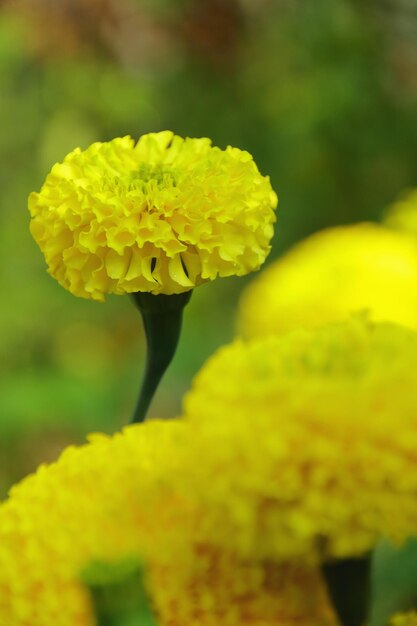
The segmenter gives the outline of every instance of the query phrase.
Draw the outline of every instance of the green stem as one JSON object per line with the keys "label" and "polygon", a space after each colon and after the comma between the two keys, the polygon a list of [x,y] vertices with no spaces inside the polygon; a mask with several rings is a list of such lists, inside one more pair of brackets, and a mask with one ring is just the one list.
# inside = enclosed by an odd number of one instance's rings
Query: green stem
{"label": "green stem", "polygon": [[192,291],[189,291],[181,294],[167,295],[162,294],[158,295],[138,292],[132,294],[135,305],[141,311],[147,343],[147,355],[145,372],[137,404],[133,413],[132,422],[140,422],[144,421],[155,392],[165,372],[173,358],[178,344],[182,325],[183,309],[190,300]]}
{"label": "green stem", "polygon": [[85,584],[89,589],[96,620],[97,626],[131,626],[136,623],[142,626],[156,626],[157,621],[151,601],[148,595],[145,572],[141,566],[131,569],[126,562],[126,571],[123,571],[125,564],[94,563],[90,571],[84,574]]}
{"label": "green stem", "polygon": [[342,626],[364,626],[367,622],[369,615],[370,601],[371,555],[358,558],[342,559],[326,563],[322,565],[322,573],[327,586],[328,592],[333,606]]}

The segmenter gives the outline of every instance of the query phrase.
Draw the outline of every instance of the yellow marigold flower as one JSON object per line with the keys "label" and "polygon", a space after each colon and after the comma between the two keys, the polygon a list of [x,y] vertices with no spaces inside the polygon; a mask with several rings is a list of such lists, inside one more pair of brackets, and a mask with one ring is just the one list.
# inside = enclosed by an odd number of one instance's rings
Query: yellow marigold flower
{"label": "yellow marigold flower", "polygon": [[413,235],[417,235],[417,189],[414,189],[405,193],[395,202],[389,207],[385,214],[384,223],[393,229],[407,232]]}
{"label": "yellow marigold flower", "polygon": [[172,489],[172,478],[181,455],[177,455],[187,440],[185,426],[180,422],[149,421],[144,424],[129,427],[114,437],[95,435],[88,446],[67,449],[55,465],[45,466],[12,490],[9,500],[0,507],[0,624],[12,626],[96,626],[90,596],[80,574],[92,562],[102,561],[116,564],[125,558],[138,557],[147,563],[149,595],[154,605],[158,623],[162,626],[240,626],[244,624],[255,626],[336,626],[318,571],[297,565],[274,565],[272,561],[241,561],[230,551],[196,543],[194,531],[201,512]]}
{"label": "yellow marigold flower", "polygon": [[141,511],[150,505],[146,489],[150,479],[151,468],[155,468],[155,480],[158,467],[169,462],[170,441],[179,435],[176,422],[168,423],[151,421],[140,427],[132,427],[112,438],[101,435],[92,435],[90,444],[79,448],[70,447],[65,450],[58,462],[49,466],[41,466],[35,475],[28,477],[11,491],[10,497],[0,508],[0,624],[11,626],[70,626],[95,626],[90,599],[86,589],[78,581],[85,566],[92,561],[114,561],[143,553],[144,538]]}
{"label": "yellow marigold flower", "polygon": [[394,615],[391,619],[390,626],[417,626],[417,613],[414,611],[410,611],[412,612],[398,614]]}
{"label": "yellow marigold flower", "polygon": [[168,131],[143,135],[136,144],[130,136],[118,138],[106,143],[93,143],[85,152],[77,148],[51,170],[40,192],[29,195],[32,234],[45,256],[49,272],[63,286],[75,295],[103,301],[106,293],[121,294],[139,292],[171,294],[183,292],[218,276],[243,275],[260,267],[269,252],[277,199],[268,178],[261,175],[249,153],[229,146],[224,150],[211,146],[210,139],[184,139]]}
{"label": "yellow marigold flower", "polygon": [[316,563],[331,558],[348,558],[364,555],[383,535],[398,543],[417,530],[417,397],[415,391],[415,373],[417,369],[417,333],[393,324],[373,324],[361,318],[344,323],[313,331],[301,330],[279,337],[273,336],[246,343],[238,341],[222,349],[203,367],[185,401],[185,414],[193,431],[193,453],[199,460],[198,464],[191,463],[179,482],[187,493],[200,500],[205,515],[199,530],[201,537],[232,546],[245,558],[302,559]]}
{"label": "yellow marigold flower", "polygon": [[264,270],[243,292],[239,306],[238,321],[239,331],[247,338],[280,333],[302,327],[310,328],[345,319],[353,312],[367,310],[371,319],[378,321],[393,321],[417,329],[417,247],[414,239],[404,234],[394,232],[375,224],[364,223],[355,225],[331,228],[310,236]]}

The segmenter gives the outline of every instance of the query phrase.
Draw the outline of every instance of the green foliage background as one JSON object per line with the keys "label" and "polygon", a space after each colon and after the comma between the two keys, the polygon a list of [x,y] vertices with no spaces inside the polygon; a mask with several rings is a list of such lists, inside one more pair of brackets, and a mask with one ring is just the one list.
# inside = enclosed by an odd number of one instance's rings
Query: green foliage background
{"label": "green foliage background", "polygon": [[[370,0],[62,0],[53,4],[44,0],[4,1],[0,9],[0,163],[0,493],[41,462],[53,459],[66,443],[82,441],[86,433],[96,430],[113,431],[127,422],[138,389],[145,349],[139,317],[127,298],[110,297],[105,305],[79,300],[64,291],[46,273],[43,259],[28,231],[27,195],[38,188],[52,165],[75,147],[125,134],[138,135],[168,128],[182,135],[211,137],[216,145],[232,144],[251,151],[262,172],[270,175],[280,200],[272,259],[303,236],[329,225],[377,218],[402,190],[417,185],[417,8],[413,0],[377,2]],[[229,279],[197,289],[187,310],[183,336],[177,356],[151,409],[155,416],[170,417],[180,412],[181,398],[204,359],[234,334],[234,315],[239,292],[248,279]]]}

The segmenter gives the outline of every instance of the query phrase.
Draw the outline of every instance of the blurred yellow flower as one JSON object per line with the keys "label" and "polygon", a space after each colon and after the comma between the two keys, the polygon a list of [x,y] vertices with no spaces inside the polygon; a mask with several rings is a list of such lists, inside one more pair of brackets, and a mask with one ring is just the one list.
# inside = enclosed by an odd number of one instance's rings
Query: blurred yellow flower
{"label": "blurred yellow flower", "polygon": [[375,224],[363,223],[355,225],[331,228],[310,236],[264,270],[243,292],[240,302],[238,316],[238,328],[242,335],[249,338],[279,333],[302,327],[310,328],[347,318],[351,312],[367,310],[371,319],[378,321],[393,321],[417,329],[417,246],[413,238]]}
{"label": "blurred yellow flower", "polygon": [[417,189],[414,189],[401,195],[387,210],[384,219],[384,223],[389,227],[415,235],[417,235]]}
{"label": "blurred yellow flower", "polygon": [[31,232],[45,256],[49,273],[63,286],[75,295],[103,301],[106,293],[122,294],[141,291],[168,294],[181,293],[218,276],[243,275],[260,267],[269,252],[277,199],[268,178],[261,175],[249,153],[229,146],[224,150],[211,146],[210,139],[184,139],[168,131],[143,135],[136,144],[130,136],[118,138],[106,143],[94,143],[86,150],[75,149],[60,163],[53,166],[40,192],[30,194]]}
{"label": "blurred yellow flower", "polygon": [[392,617],[390,622],[390,626],[417,626],[417,613],[413,611],[406,613],[400,613]]}
{"label": "blurred yellow flower", "polygon": [[11,626],[95,626],[91,597],[80,575],[91,562],[117,563],[126,558],[138,557],[148,565],[147,584],[159,624],[168,626],[242,626],[336,626],[318,570],[294,564],[276,565],[271,561],[241,561],[230,551],[196,543],[193,530],[199,523],[199,510],[172,487],[177,465],[186,442],[186,426],[180,421],[155,421],[128,428],[113,437],[95,435],[88,446],[67,448],[57,463],[44,467],[12,490],[9,500],[0,507],[0,624]]}
{"label": "blurred yellow flower", "polygon": [[143,556],[145,523],[141,519],[141,511],[150,505],[146,489],[153,471],[156,480],[158,467],[166,466],[173,457],[166,453],[179,435],[180,423],[151,421],[140,427],[131,427],[111,438],[103,435],[92,435],[90,444],[79,448],[68,447],[56,464],[40,467],[36,474],[29,477],[12,489],[9,499],[0,506],[0,624],[11,626],[46,626],[95,626],[89,594],[78,580],[85,567],[92,561],[115,561],[135,555]]}
{"label": "blurred yellow flower", "polygon": [[234,547],[243,558],[301,559],[316,563],[332,558],[355,557],[367,553],[383,535],[398,543],[417,530],[417,397],[415,391],[415,374],[417,370],[417,333],[392,324],[373,325],[360,317],[313,331],[295,331],[284,336],[259,339],[246,343],[238,341],[222,349],[203,367],[185,401],[185,416],[193,433],[193,454],[199,461],[180,468],[184,475],[178,481],[189,496],[199,500],[205,514],[199,529],[200,537]]}

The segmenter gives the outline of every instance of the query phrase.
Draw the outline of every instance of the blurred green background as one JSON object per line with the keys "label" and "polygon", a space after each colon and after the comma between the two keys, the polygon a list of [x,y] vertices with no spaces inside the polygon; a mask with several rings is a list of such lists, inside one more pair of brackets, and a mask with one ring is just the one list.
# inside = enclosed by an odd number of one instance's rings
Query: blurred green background
{"label": "blurred green background", "polygon": [[[269,174],[280,199],[272,259],[301,237],[328,225],[376,218],[404,189],[417,185],[417,4],[412,0],[2,0],[0,7],[0,177],[1,183],[0,206],[0,495],[4,495],[10,484],[43,462],[54,458],[66,443],[82,441],[86,433],[96,430],[113,431],[127,423],[138,390],[145,354],[140,318],[127,298],[111,296],[104,305],[74,298],[47,275],[43,258],[28,232],[27,196],[31,190],[38,190],[51,166],[76,146],[85,148],[93,141],[166,129],[188,136],[209,136],[221,148],[229,144],[251,151],[263,174]],[[227,279],[197,289],[187,310],[182,340],[177,356],[159,391],[151,414],[168,418],[180,412],[181,397],[206,357],[233,336],[234,312],[239,292],[248,279]]]}

